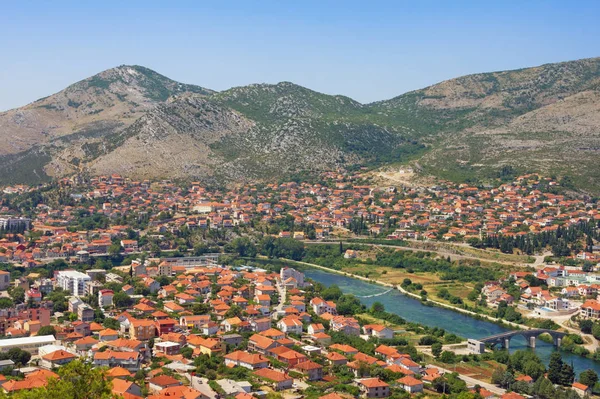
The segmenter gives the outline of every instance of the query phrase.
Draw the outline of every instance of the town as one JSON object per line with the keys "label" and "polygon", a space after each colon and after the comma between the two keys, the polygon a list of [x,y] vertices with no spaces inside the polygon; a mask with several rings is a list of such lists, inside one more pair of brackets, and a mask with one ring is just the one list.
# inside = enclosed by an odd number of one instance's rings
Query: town
{"label": "town", "polygon": [[[385,285],[428,303],[470,313],[520,329],[561,330],[555,345],[583,356],[597,356],[600,336],[600,275],[593,272],[599,261],[598,226],[600,211],[596,204],[564,192],[557,180],[529,174],[487,189],[440,181],[430,186],[374,186],[360,172],[324,172],[319,183],[293,182],[242,185],[232,189],[204,187],[201,183],[138,182],[116,175],[94,178],[85,182],[67,178],[42,187],[12,186],[4,188],[0,213],[0,260],[5,267],[0,272],[0,362],[4,377],[0,386],[9,395],[45,388],[71,366],[91,365],[103,371],[114,395],[130,398],[204,398],[299,397],[321,398],[439,396],[516,399],[539,393],[539,385],[550,383],[553,397],[582,397],[594,394],[598,376],[588,369],[577,378],[567,364],[560,376],[552,376],[552,360],[547,374],[508,364],[500,349],[466,337],[451,338],[423,326],[409,324],[376,306],[365,310],[354,295],[330,294],[329,289],[305,277],[299,263],[325,268]],[[491,362],[500,375],[476,378],[449,370],[461,358],[468,362]],[[461,296],[448,284],[458,277],[439,277],[454,267],[473,288]],[[417,263],[424,259],[433,266],[419,271]],[[510,371],[512,381],[500,378]],[[544,369],[538,358],[529,360]],[[405,270],[394,280],[393,271]],[[506,350],[509,341],[499,341]]]}

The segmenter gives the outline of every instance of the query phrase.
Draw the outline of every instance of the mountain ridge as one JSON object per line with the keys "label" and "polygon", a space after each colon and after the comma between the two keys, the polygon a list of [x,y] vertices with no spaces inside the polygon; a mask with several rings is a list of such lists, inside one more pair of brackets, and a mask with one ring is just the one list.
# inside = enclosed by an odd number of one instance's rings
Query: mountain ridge
{"label": "mountain ridge", "polygon": [[[135,177],[154,178],[170,177],[215,178],[227,181],[269,178],[305,171],[316,171],[340,167],[373,166],[416,161],[423,172],[446,178],[474,181],[493,177],[496,172],[509,166],[515,169],[573,176],[583,185],[597,185],[600,172],[593,168],[578,168],[572,155],[579,152],[581,160],[595,162],[600,144],[600,57],[512,70],[473,74],[451,79],[386,100],[364,104],[342,95],[328,95],[285,81],[274,84],[253,84],[216,92],[200,86],[181,84],[145,67],[121,65],[75,83],[62,91],[18,109],[0,113],[0,137],[13,145],[0,150],[0,172],[19,169],[19,159],[30,159],[34,154],[43,154],[42,168],[48,179],[77,173],[94,174],[115,171]],[[152,151],[163,155],[147,163],[135,145],[136,140],[143,142],[147,158]],[[161,161],[171,167],[159,167]],[[174,164],[168,157],[176,157]]]}

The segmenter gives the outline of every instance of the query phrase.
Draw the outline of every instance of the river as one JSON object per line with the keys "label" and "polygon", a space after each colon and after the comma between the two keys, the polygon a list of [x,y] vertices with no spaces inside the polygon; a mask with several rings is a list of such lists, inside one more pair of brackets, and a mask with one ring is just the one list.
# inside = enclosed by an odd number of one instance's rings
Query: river
{"label": "river", "polygon": [[[430,307],[423,305],[420,301],[402,294],[396,290],[374,297],[363,297],[386,292],[389,288],[356,279],[346,276],[314,268],[307,267],[302,269],[306,276],[327,286],[335,284],[345,293],[357,296],[364,305],[371,306],[375,301],[383,304],[388,312],[397,314],[406,320],[431,327],[440,327],[451,333],[467,338],[481,338],[509,331],[508,329],[490,322],[476,319],[467,315],[447,309],[434,306]],[[600,375],[600,363],[587,358],[563,351],[561,354],[564,362],[572,363],[577,375],[587,369],[593,369]],[[538,339],[534,350],[547,366],[551,353],[555,350],[554,346]],[[511,339],[510,344],[510,351],[521,349],[532,350],[528,348],[523,337],[518,336]]]}

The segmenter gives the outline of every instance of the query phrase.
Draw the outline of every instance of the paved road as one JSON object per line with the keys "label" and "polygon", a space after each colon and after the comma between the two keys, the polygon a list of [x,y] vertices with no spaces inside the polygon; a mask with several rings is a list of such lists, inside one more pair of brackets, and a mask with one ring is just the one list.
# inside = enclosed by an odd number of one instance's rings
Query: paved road
{"label": "paved road", "polygon": [[279,302],[275,308],[275,312],[273,314],[273,318],[277,317],[278,313],[282,311],[285,303],[286,297],[286,288],[283,282],[277,281],[276,283],[276,287],[278,291],[279,295]]}
{"label": "paved road", "polygon": [[[505,389],[497,387],[496,385],[484,382],[474,378],[461,374],[459,374],[459,378],[466,382],[470,386],[479,385],[484,388],[498,395],[502,395],[507,392]],[[452,373],[453,371],[442,368],[438,366],[430,365],[426,367],[432,367],[436,368],[445,373]]]}

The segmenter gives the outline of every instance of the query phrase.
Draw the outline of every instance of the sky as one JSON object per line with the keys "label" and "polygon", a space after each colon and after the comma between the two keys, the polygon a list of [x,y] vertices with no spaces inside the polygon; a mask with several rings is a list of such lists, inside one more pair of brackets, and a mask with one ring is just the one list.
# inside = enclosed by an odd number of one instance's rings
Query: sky
{"label": "sky", "polygon": [[100,2],[3,0],[0,14],[0,111],[18,107],[61,90],[70,84],[116,66],[126,64],[143,65],[175,80],[219,90],[255,83],[290,81],[324,93],[346,95],[364,103],[386,99],[448,79],[472,73],[521,68],[555,62],[600,56],[600,1],[426,1],[364,1],[263,0],[259,1],[169,1],[105,0]]}

